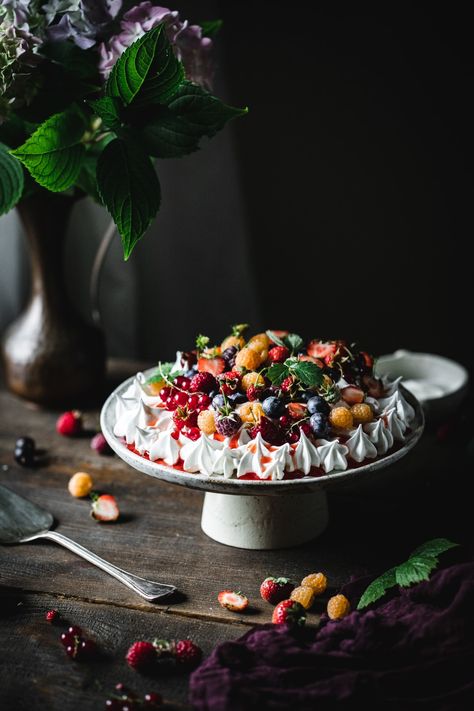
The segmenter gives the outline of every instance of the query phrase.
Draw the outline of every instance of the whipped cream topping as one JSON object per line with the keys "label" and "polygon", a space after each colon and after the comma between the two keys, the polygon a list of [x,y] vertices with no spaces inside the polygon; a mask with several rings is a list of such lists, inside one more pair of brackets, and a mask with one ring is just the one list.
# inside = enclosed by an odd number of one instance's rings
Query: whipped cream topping
{"label": "whipped cream topping", "polygon": [[323,439],[317,440],[317,442],[321,465],[326,473],[335,470],[346,470],[348,465],[346,456],[349,452],[348,448],[344,445],[340,443],[338,439],[330,441]]}
{"label": "whipped cream topping", "polygon": [[349,453],[352,459],[360,463],[366,459],[372,459],[376,457],[378,453],[375,445],[371,441],[367,434],[365,433],[361,424],[353,431],[353,432],[345,444],[349,451]]}
{"label": "whipped cream topping", "polygon": [[272,450],[271,460],[265,468],[265,477],[274,480],[282,480],[287,469],[292,459],[290,445],[287,443],[278,447],[273,451]]}
{"label": "whipped cream topping", "polygon": [[113,431],[115,436],[125,438],[127,444],[133,444],[135,437],[135,432],[137,427],[144,429],[153,421],[153,415],[141,399],[134,399],[130,398],[124,399],[117,395],[115,407],[115,417],[116,419]]}
{"label": "whipped cream topping", "polygon": [[364,429],[370,440],[375,446],[379,455],[385,454],[394,444],[394,439],[390,430],[386,427],[383,419],[380,419],[364,425]]}
{"label": "whipped cream topping", "polygon": [[193,473],[200,472],[210,475],[213,473],[216,450],[223,448],[223,443],[204,434],[194,441],[190,440],[181,448],[181,457],[183,460],[183,469],[187,472]]}
{"label": "whipped cream topping", "polygon": [[256,474],[259,478],[264,479],[269,478],[265,472],[266,466],[270,462],[271,456],[271,451],[267,447],[259,432],[256,437],[241,448],[241,456],[237,470],[237,478],[252,472]]}
{"label": "whipped cream topping", "polygon": [[155,434],[149,449],[149,457],[151,461],[155,461],[159,459],[163,460],[167,465],[171,466],[175,464],[180,457],[180,448],[176,439],[171,436],[171,431],[162,431]]}
{"label": "whipped cream topping", "polygon": [[212,474],[220,474],[227,478],[231,478],[235,469],[236,469],[238,460],[240,456],[240,452],[239,449],[230,447],[230,438],[227,438],[224,442],[223,447],[215,452],[215,456],[212,470]]}
{"label": "whipped cream topping", "polygon": [[294,449],[292,460],[288,468],[290,472],[297,470],[301,471],[307,476],[310,472],[312,467],[319,467],[321,463],[320,453],[318,449],[309,439],[305,434],[303,430],[300,429],[300,438]]}

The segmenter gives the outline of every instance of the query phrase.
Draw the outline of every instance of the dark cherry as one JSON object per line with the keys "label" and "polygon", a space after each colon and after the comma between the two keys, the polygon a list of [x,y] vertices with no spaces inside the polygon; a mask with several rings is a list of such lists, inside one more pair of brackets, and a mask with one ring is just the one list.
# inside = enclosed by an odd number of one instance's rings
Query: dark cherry
{"label": "dark cherry", "polygon": [[27,436],[23,436],[18,439],[15,444],[15,447],[21,450],[34,452],[35,448],[35,442],[32,438]]}

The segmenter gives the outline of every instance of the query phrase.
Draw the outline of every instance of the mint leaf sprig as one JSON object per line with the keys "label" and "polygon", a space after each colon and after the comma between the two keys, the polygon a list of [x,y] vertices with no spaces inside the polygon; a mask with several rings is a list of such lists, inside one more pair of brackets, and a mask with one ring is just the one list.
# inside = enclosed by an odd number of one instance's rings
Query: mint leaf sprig
{"label": "mint leaf sprig", "polygon": [[280,346],[285,347],[289,349],[291,354],[299,352],[304,346],[304,342],[302,338],[297,334],[291,333],[285,336],[280,338],[276,333],[270,330],[266,330],[266,334],[270,339],[274,343]]}
{"label": "mint leaf sprig", "polygon": [[147,383],[150,383],[164,381],[167,385],[172,386],[176,388],[175,381],[177,377],[184,374],[184,370],[176,370],[172,372],[173,366],[174,368],[174,363],[170,362],[163,362],[159,361],[156,372],[151,376],[147,379]]}
{"label": "mint leaf sprig", "polygon": [[292,376],[303,385],[307,387],[317,387],[323,382],[323,372],[316,364],[309,361],[302,361],[295,357],[290,357],[283,363],[274,363],[268,369],[266,375],[275,386],[280,386],[286,378]]}
{"label": "mint leaf sprig", "polygon": [[439,538],[431,540],[414,550],[406,561],[390,569],[373,581],[367,588],[361,597],[356,610],[363,609],[384,596],[386,592],[397,584],[401,587],[408,587],[413,584],[429,579],[430,574],[437,566],[439,562],[438,556],[443,552],[460,545],[444,538]]}

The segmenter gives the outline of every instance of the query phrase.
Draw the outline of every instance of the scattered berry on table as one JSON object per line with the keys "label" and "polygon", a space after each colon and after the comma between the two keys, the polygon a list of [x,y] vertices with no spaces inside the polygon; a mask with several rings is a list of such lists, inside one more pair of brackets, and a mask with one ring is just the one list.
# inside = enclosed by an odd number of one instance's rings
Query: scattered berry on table
{"label": "scattered berry on table", "polygon": [[290,599],[294,600],[300,603],[306,611],[312,607],[315,597],[314,591],[311,587],[305,586],[298,586],[291,592]]}
{"label": "scattered berry on table", "polygon": [[331,620],[338,620],[343,618],[349,614],[351,610],[350,602],[345,595],[341,594],[332,597],[328,600],[327,607],[327,614]]}
{"label": "scattered berry on table", "polygon": [[285,361],[290,355],[289,349],[283,346],[273,346],[268,352],[268,358],[271,362],[276,363],[281,363]]}
{"label": "scattered berry on table", "polygon": [[45,614],[45,619],[49,622],[53,623],[55,621],[59,618],[59,613],[57,610],[53,609],[48,611]]}
{"label": "scattered berry on table", "polygon": [[275,419],[281,417],[285,412],[285,405],[284,401],[279,398],[274,396],[270,396],[265,399],[262,404],[263,411],[266,416]]}
{"label": "scattered berry on table", "polygon": [[327,415],[329,415],[330,409],[329,405],[324,398],[316,395],[310,398],[307,402],[307,408],[309,413],[313,414],[317,412]]}
{"label": "scattered berry on table", "polygon": [[24,449],[15,446],[14,454],[14,458],[15,462],[21,466],[26,467],[30,467],[34,466],[35,462],[35,454],[34,450]]}
{"label": "scattered berry on table", "polygon": [[329,429],[328,420],[326,415],[319,412],[315,412],[309,419],[309,425],[311,432],[315,437],[320,438],[326,438],[329,434]]}
{"label": "scattered berry on table", "polygon": [[341,396],[344,401],[350,405],[358,404],[363,402],[364,398],[364,394],[363,390],[354,386],[348,386],[341,389]]}
{"label": "scattered berry on table", "polygon": [[216,427],[215,414],[212,410],[202,410],[199,414],[197,420],[197,424],[200,430],[205,434],[211,435],[216,431]]}
{"label": "scattered berry on table", "polygon": [[145,641],[136,641],[131,645],[126,654],[125,659],[128,665],[134,669],[139,670],[145,670],[150,668],[157,660],[157,652],[155,647],[151,642]]}
{"label": "scattered berry on table", "polygon": [[103,494],[93,500],[91,506],[91,514],[94,519],[101,522],[109,522],[116,521],[119,516],[119,510],[117,502],[114,496],[107,494]]}
{"label": "scattered berry on table", "polygon": [[260,366],[261,362],[262,362],[261,358],[260,353],[256,351],[249,347],[245,347],[237,353],[235,360],[236,367],[242,367],[248,370],[253,371]]}
{"label": "scattered berry on table", "polygon": [[155,692],[149,692],[144,695],[143,702],[145,708],[150,709],[162,705],[163,699],[161,695]]}
{"label": "scattered berry on table", "polygon": [[87,639],[82,639],[79,643],[76,652],[76,658],[81,661],[89,660],[95,658],[98,653],[98,649],[96,644],[93,640]]}
{"label": "scattered berry on table", "polygon": [[198,372],[206,372],[216,376],[222,373],[225,369],[226,365],[226,361],[221,357],[218,356],[213,358],[208,358],[202,357],[198,359]]}
{"label": "scattered berry on table", "polygon": [[237,411],[242,421],[243,422],[252,424],[256,424],[260,422],[260,420],[264,413],[262,403],[255,401],[247,403],[240,406]]}
{"label": "scattered berry on table", "polygon": [[83,427],[82,414],[78,411],[67,411],[59,416],[56,422],[56,429],[58,433],[64,436],[73,436],[78,434],[82,431]]}
{"label": "scattered berry on table", "polygon": [[29,451],[34,453],[36,448],[35,442],[33,438],[27,436],[23,436],[18,438],[15,444],[15,449],[20,449],[26,452]]}
{"label": "scattered berry on table", "polygon": [[348,429],[352,428],[353,424],[353,417],[352,412],[348,409],[344,407],[340,406],[332,409],[329,415],[329,419],[332,426],[341,429]]}
{"label": "scattered berry on table", "polygon": [[248,607],[249,602],[247,597],[240,592],[236,592],[229,590],[226,590],[219,592],[218,597],[219,604],[223,607],[231,611],[236,612],[240,612],[244,610]]}
{"label": "scattered berry on table", "polygon": [[324,593],[327,587],[327,578],[323,573],[320,572],[307,575],[301,582],[301,586],[311,587],[316,595],[320,595]]}
{"label": "scattered berry on table", "polygon": [[217,383],[216,379],[212,373],[208,372],[200,372],[193,376],[190,383],[189,390],[191,392],[195,392],[208,393],[217,388]]}
{"label": "scattered berry on table", "polygon": [[67,632],[61,634],[60,638],[61,642],[65,648],[66,654],[73,659],[79,661],[85,661],[93,659],[98,655],[98,649],[96,643],[92,640],[83,637],[81,628],[78,626],[70,626]]}
{"label": "scattered berry on table", "polygon": [[296,626],[301,626],[305,624],[306,620],[306,613],[304,607],[298,602],[294,600],[288,599],[280,602],[274,609],[272,616],[272,623],[277,624],[283,624],[285,623]]}
{"label": "scattered berry on table", "polygon": [[351,407],[351,412],[353,416],[354,422],[358,424],[371,422],[373,418],[373,412],[371,406],[367,403],[359,403],[361,404],[356,404]]}
{"label": "scattered berry on table", "polygon": [[91,449],[96,452],[100,455],[106,455],[111,453],[112,451],[109,445],[102,432],[98,432],[91,440],[90,445]]}
{"label": "scattered berry on table", "polygon": [[265,387],[265,379],[262,375],[255,371],[251,371],[242,376],[241,387],[242,385],[243,390],[247,391],[251,386],[258,387]]}
{"label": "scattered berry on table", "polygon": [[88,473],[84,472],[76,472],[71,478],[68,483],[68,490],[71,495],[75,497],[80,498],[87,496],[92,491],[93,485],[93,481],[91,477]]}
{"label": "scattered berry on table", "polygon": [[201,648],[188,638],[184,640],[178,640],[174,645],[173,651],[174,657],[177,663],[188,668],[194,668],[199,664],[202,658],[202,652]]}
{"label": "scattered berry on table", "polygon": [[241,416],[234,412],[229,415],[218,417],[216,421],[216,429],[218,433],[225,437],[231,437],[238,432],[242,424]]}
{"label": "scattered berry on table", "polygon": [[263,599],[273,605],[275,605],[283,600],[288,599],[295,586],[288,578],[282,577],[277,578],[270,576],[263,581],[260,587],[260,594]]}

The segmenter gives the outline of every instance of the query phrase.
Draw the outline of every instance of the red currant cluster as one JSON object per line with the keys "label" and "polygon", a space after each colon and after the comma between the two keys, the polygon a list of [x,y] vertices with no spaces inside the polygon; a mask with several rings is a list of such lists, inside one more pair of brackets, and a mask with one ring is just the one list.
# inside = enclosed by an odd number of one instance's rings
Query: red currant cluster
{"label": "red currant cluster", "polygon": [[98,654],[97,644],[92,640],[82,636],[82,630],[77,624],[69,627],[67,631],[61,634],[60,639],[65,649],[68,656],[78,661],[86,661],[95,658]]}
{"label": "red currant cluster", "polygon": [[201,411],[208,409],[211,403],[211,396],[207,394],[218,387],[215,379],[210,373],[199,373],[190,378],[183,376],[177,376],[172,385],[166,386],[161,389],[159,395],[166,408],[173,413],[173,420],[175,427],[172,436],[176,439],[182,434],[193,440],[198,439],[201,433],[198,427],[198,416]]}
{"label": "red currant cluster", "polygon": [[141,708],[146,709],[151,711],[163,705],[163,699],[161,695],[155,692],[148,692],[141,698],[122,683],[118,683],[115,687],[115,693],[105,701],[105,709],[108,711],[137,711]]}

